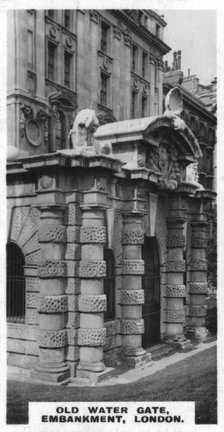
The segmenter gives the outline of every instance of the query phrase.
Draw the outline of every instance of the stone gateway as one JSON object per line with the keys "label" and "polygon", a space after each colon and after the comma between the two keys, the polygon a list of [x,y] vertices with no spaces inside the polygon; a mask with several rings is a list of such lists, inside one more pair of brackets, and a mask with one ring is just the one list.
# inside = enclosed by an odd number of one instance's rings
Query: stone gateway
{"label": "stone gateway", "polygon": [[[184,349],[189,347],[192,339],[206,340],[207,330],[205,326],[207,283],[206,241],[207,231],[206,203],[214,198],[212,192],[202,188],[195,179],[191,180],[186,168],[193,163],[196,170],[198,158],[202,155],[199,144],[191,131],[179,116],[178,107],[170,94],[165,115],[109,123],[98,128],[94,112],[90,111],[92,121],[86,121],[83,128],[79,121],[72,131],[74,149],[36,155],[26,155],[9,162],[7,168],[8,187],[7,302],[8,340],[8,363],[31,369],[32,378],[52,382],[64,382],[71,377],[85,377],[93,380],[106,375],[108,367],[116,367],[117,361],[123,361],[132,367],[147,365],[151,360],[151,350],[155,344],[163,342]],[[112,153],[105,153],[104,148],[112,148]],[[83,120],[85,112],[77,115]]]}

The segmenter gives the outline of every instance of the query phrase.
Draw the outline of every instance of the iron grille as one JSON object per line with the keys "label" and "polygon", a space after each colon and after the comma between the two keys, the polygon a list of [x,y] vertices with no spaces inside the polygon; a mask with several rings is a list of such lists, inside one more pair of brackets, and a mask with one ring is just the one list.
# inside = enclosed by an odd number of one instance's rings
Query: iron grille
{"label": "iron grille", "polygon": [[17,245],[13,243],[9,243],[7,246],[7,322],[25,323],[25,287],[24,268],[25,262],[24,257],[20,249]]}

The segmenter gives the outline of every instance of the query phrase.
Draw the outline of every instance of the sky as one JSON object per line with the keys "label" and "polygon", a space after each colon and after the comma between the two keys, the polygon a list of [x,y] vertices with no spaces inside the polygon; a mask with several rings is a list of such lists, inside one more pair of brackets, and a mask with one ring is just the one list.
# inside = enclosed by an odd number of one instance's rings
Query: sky
{"label": "sky", "polygon": [[210,83],[217,74],[216,67],[216,11],[212,10],[191,10],[157,10],[158,15],[163,15],[167,25],[164,30],[164,41],[173,50],[163,58],[168,61],[170,67],[172,65],[173,57],[173,51],[182,50],[182,56],[181,69],[186,77],[189,68],[192,75],[196,74],[200,80],[200,83],[206,85]]}

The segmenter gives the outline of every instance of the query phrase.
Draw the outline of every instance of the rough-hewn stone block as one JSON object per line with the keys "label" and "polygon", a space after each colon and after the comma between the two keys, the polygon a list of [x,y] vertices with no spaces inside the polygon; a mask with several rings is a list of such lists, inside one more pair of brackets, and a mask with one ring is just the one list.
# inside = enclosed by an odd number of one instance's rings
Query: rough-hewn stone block
{"label": "rough-hewn stone block", "polygon": [[184,235],[180,234],[168,234],[167,237],[167,247],[170,248],[183,248],[185,245],[185,239]]}
{"label": "rough-hewn stone block", "polygon": [[106,241],[106,228],[102,226],[97,226],[95,227],[82,227],[81,229],[80,242],[84,244],[84,243],[88,244],[91,243],[100,244],[104,244]]}
{"label": "rough-hewn stone block", "polygon": [[80,277],[85,278],[98,278],[105,277],[106,275],[106,262],[104,261],[86,261],[82,260],[80,263],[79,274]]}
{"label": "rough-hewn stone block", "polygon": [[65,262],[61,261],[56,261],[58,260],[52,261],[54,260],[48,260],[50,261],[46,261],[46,263],[40,264],[38,266],[38,276],[42,278],[52,278],[65,277],[67,274],[67,267]]}
{"label": "rough-hewn stone block", "polygon": [[190,305],[189,310],[189,315],[192,317],[205,317],[207,312],[207,306],[205,305]]}
{"label": "rough-hewn stone block", "polygon": [[39,242],[44,243],[42,242],[53,243],[65,243],[66,241],[66,229],[64,226],[60,225],[51,225],[45,224],[47,225],[42,225],[39,230],[38,235]]}
{"label": "rough-hewn stone block", "polygon": [[170,323],[183,323],[185,319],[184,311],[183,309],[179,310],[173,310],[167,309],[165,312],[165,322]]}
{"label": "rough-hewn stone block", "polygon": [[78,345],[83,346],[104,346],[106,341],[106,330],[105,328],[101,328],[99,329],[79,329],[78,332]]}
{"label": "rough-hewn stone block", "polygon": [[26,293],[26,307],[33,308],[37,308],[38,306],[38,304],[39,294],[35,293]]}
{"label": "rough-hewn stone block", "polygon": [[120,300],[120,304],[127,305],[144,304],[144,290],[121,290],[120,294],[121,294]]}
{"label": "rough-hewn stone block", "polygon": [[190,270],[193,271],[207,271],[207,261],[205,260],[195,260],[190,262]]}
{"label": "rough-hewn stone block", "polygon": [[185,270],[185,261],[183,260],[179,261],[168,261],[167,266],[167,271],[170,272],[184,272]]}
{"label": "rough-hewn stone block", "polygon": [[33,252],[25,257],[25,261],[27,265],[36,264],[38,264],[41,260],[41,252],[42,251],[38,250],[34,252]]}
{"label": "rough-hewn stone block", "polygon": [[39,278],[35,277],[26,277],[25,281],[26,285],[26,291],[39,292],[40,288],[40,282]]}
{"label": "rough-hewn stone block", "polygon": [[185,285],[167,285],[166,288],[166,297],[174,297],[179,298],[184,297],[186,296],[186,292]]}
{"label": "rough-hewn stone block", "polygon": [[189,288],[190,294],[201,295],[207,295],[208,291],[208,284],[205,282],[192,282],[190,283],[189,284]]}
{"label": "rough-hewn stone block", "polygon": [[106,311],[107,307],[107,302],[106,295],[80,295],[79,298],[79,311],[84,312],[102,312]]}
{"label": "rough-hewn stone block", "polygon": [[143,230],[139,229],[137,230],[122,230],[122,234],[121,241],[123,245],[142,244],[144,243],[144,234]]}
{"label": "rough-hewn stone block", "polygon": [[207,238],[203,236],[195,235],[194,234],[191,238],[191,247],[194,248],[206,248],[207,246]]}
{"label": "rough-hewn stone block", "polygon": [[80,227],[74,226],[68,226],[67,229],[67,242],[70,243],[76,243],[80,241]]}
{"label": "rough-hewn stone block", "polygon": [[122,260],[122,270],[123,274],[127,275],[131,274],[132,275],[140,275],[144,274],[144,261],[142,260]]}
{"label": "rough-hewn stone block", "polygon": [[26,324],[36,325],[39,324],[39,315],[36,309],[27,309],[26,312]]}
{"label": "rough-hewn stone block", "polygon": [[62,295],[60,296],[50,296],[40,297],[39,299],[38,310],[42,313],[55,313],[66,312],[67,310],[67,297],[66,295]]}
{"label": "rough-hewn stone block", "polygon": [[125,335],[126,334],[140,334],[144,333],[144,321],[143,319],[135,320],[126,319],[121,319],[120,323],[121,333],[121,334]]}
{"label": "rough-hewn stone block", "polygon": [[65,328],[64,330],[50,331],[45,331],[41,332],[39,339],[39,345],[40,347],[51,348],[57,348],[64,347],[66,346],[68,342],[67,335],[67,331]]}

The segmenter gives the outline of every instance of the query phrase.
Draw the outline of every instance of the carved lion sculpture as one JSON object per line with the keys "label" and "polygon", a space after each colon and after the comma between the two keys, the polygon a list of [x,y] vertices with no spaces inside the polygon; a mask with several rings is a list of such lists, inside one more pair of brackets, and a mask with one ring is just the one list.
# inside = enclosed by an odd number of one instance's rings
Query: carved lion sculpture
{"label": "carved lion sculpture", "polygon": [[72,145],[76,152],[76,154],[97,154],[102,153],[107,154],[111,153],[111,146],[99,143],[95,138],[94,134],[99,124],[95,111],[90,109],[83,109],[78,113],[76,117],[72,128],[69,133],[69,139],[71,136]]}

